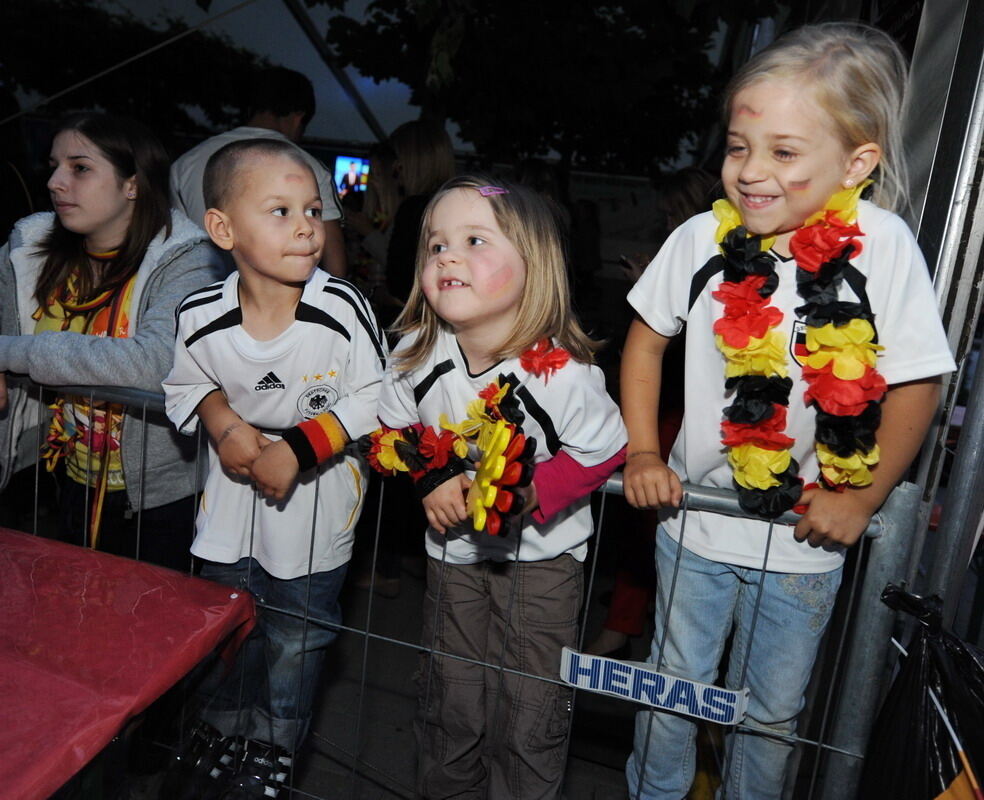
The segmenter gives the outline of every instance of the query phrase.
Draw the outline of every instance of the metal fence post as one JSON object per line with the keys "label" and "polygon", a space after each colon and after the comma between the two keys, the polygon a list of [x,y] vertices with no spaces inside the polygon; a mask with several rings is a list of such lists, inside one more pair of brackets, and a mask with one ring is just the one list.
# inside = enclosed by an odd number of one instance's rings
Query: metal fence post
{"label": "metal fence post", "polygon": [[[863,754],[886,684],[890,677],[890,637],[896,614],[880,601],[881,592],[888,582],[898,582],[904,578],[919,512],[921,488],[913,483],[903,483],[893,491],[877,515],[881,518],[880,535],[870,541],[869,554],[854,616],[839,698],[831,729],[831,745],[852,753]],[[862,769],[862,759],[829,752],[821,796],[825,800],[848,800],[855,796]]]}

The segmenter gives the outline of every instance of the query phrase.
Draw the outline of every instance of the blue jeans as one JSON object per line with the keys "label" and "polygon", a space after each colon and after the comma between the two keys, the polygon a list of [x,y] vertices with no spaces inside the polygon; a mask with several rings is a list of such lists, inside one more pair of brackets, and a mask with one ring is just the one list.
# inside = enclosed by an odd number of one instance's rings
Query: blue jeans
{"label": "blue jeans", "polygon": [[337,637],[335,626],[341,624],[341,611],[338,601],[348,564],[329,571],[287,580],[272,577],[253,559],[247,557],[234,564],[204,562],[200,577],[249,591],[269,608],[259,608],[257,626],[244,643],[231,670],[220,663],[204,678],[198,690],[202,706],[201,718],[227,736],[243,736],[279,746],[291,751],[299,747],[307,733],[316,688],[328,645]]}
{"label": "blue jeans", "polygon": [[[792,574],[768,572],[710,561],[683,548],[670,615],[665,615],[679,546],[661,528],[657,535],[657,590],[654,639],[650,660],[663,672],[713,684],[729,633],[735,628],[725,685],[730,689],[749,688],[750,694],[745,726],[763,729],[763,733],[754,733],[744,728],[733,730],[728,737],[726,773],[718,796],[732,800],[780,800],[785,770],[793,745],[767,734],[793,735],[821,639],[827,625],[841,579],[841,570],[816,574]],[[643,711],[636,715],[634,749],[626,768],[630,799],[681,800],[689,790],[694,777],[696,724],[687,718],[662,712]],[[754,633],[750,628],[761,579],[765,579]],[[661,655],[658,648],[665,629],[667,638]]]}

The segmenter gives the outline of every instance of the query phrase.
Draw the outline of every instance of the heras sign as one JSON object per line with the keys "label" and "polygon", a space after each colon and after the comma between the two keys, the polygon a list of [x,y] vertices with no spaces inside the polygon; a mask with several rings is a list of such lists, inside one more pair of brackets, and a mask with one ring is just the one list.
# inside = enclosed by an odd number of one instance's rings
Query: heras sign
{"label": "heras sign", "polygon": [[651,664],[619,661],[614,659],[580,653],[565,647],[562,653],[560,678],[574,687],[621,698],[720,724],[736,724],[744,718],[748,702],[748,689],[734,691],[658,672]]}

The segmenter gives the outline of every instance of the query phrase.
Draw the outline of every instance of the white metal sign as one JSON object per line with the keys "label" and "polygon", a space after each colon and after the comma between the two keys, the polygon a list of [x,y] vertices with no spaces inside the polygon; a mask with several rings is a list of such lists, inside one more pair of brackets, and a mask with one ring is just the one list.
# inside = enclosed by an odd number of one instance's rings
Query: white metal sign
{"label": "white metal sign", "polygon": [[735,691],[657,672],[652,664],[624,661],[580,653],[565,647],[562,653],[560,678],[575,687],[648,705],[655,708],[684,714],[699,719],[722,724],[736,724],[744,718],[748,703],[748,689]]}

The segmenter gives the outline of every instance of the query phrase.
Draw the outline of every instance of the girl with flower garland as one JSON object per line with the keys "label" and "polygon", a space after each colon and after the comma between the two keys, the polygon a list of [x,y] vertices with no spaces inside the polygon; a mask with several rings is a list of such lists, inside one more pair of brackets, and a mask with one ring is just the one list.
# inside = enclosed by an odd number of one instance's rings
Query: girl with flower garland
{"label": "girl with flower garland", "polygon": [[371,437],[370,464],[384,472],[405,471],[413,478],[430,524],[425,535],[428,559],[422,642],[435,652],[423,655],[418,675],[419,709],[415,727],[420,747],[418,787],[422,797],[554,798],[561,789],[571,692],[555,683],[480,666],[482,661],[510,670],[557,679],[562,647],[574,646],[583,585],[582,564],[593,527],[588,496],[623,462],[625,432],[617,407],[605,391],[603,374],[590,362],[597,345],[582,332],[571,311],[562,248],[552,215],[543,200],[525,187],[492,184],[483,177],[460,177],[447,182],[429,203],[423,218],[413,290],[396,327],[404,336],[391,356],[380,399],[379,418],[384,427]]}
{"label": "girl with flower garland", "polygon": [[[728,636],[734,632],[726,685],[750,689],[748,719],[730,740],[722,795],[728,798],[780,798],[790,743],[777,737],[791,736],[841,577],[844,549],[853,545],[917,453],[937,405],[939,376],[954,369],[925,262],[909,229],[892,211],[906,199],[899,125],[907,67],[892,39],[870,27],[832,23],[798,29],[755,57],[733,78],[726,95],[728,134],[722,181],[727,199],[677,228],[628,296],[638,315],[630,330],[622,363],[622,408],[629,434],[624,492],[632,506],[665,509],[657,543],[658,596],[652,661],[664,672],[712,683]],[[693,780],[695,725],[682,717],[644,712],[637,716],[634,752],[626,768],[632,798],[680,800]],[[656,421],[661,357],[668,342],[687,322],[684,425],[666,464],[660,458]],[[702,511],[680,514],[681,481],[738,490],[740,504],[752,518],[740,519]],[[768,521],[791,509],[802,515],[795,526],[773,525]]]}

